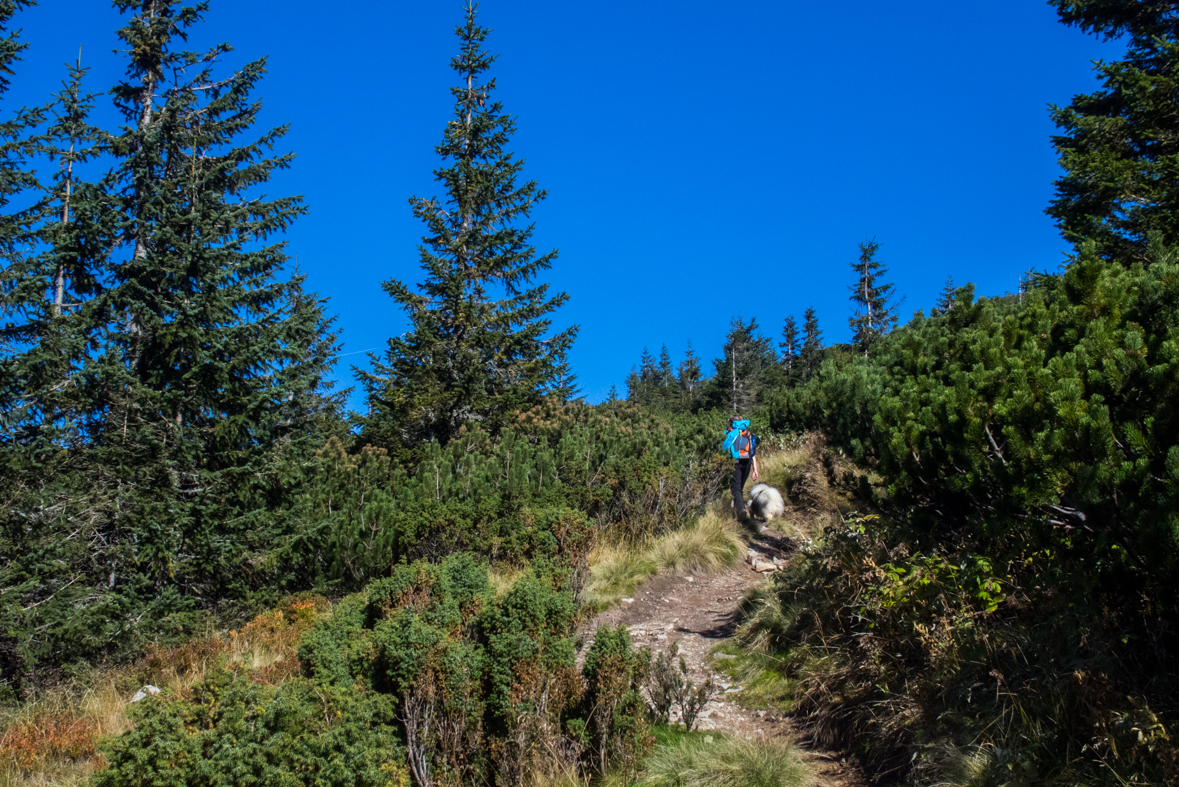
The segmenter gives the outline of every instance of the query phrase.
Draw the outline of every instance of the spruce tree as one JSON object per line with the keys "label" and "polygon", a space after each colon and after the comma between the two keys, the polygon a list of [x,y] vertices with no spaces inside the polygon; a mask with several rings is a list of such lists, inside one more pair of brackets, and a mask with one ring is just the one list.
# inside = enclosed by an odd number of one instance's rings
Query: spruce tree
{"label": "spruce tree", "polygon": [[822,333],[813,307],[808,307],[804,314],[803,341],[799,352],[798,365],[801,378],[804,382],[812,378],[818,371],[822,361]]}
{"label": "spruce tree", "polygon": [[[15,113],[12,118],[0,123],[0,252],[6,265],[22,241],[25,228],[19,217],[3,212],[14,195],[32,186],[35,181],[33,173],[26,168],[26,159],[31,143],[27,132],[38,119],[37,114],[22,110]],[[13,32],[9,29],[13,18],[18,10],[37,4],[32,0],[0,0],[0,97],[7,93],[10,86],[10,77],[14,75],[14,65],[28,45],[19,39],[19,31]]]}
{"label": "spruce tree", "polygon": [[1064,236],[1075,244],[1091,238],[1105,257],[1148,263],[1147,234],[1157,230],[1165,244],[1179,243],[1179,179],[1176,175],[1176,163],[1179,159],[1179,117],[1174,108],[1179,89],[1179,15],[1172,0],[1119,1],[1111,0],[1050,0],[1064,23],[1107,40],[1124,39],[1128,46],[1123,60],[1096,64],[1103,87],[1093,93],[1077,95],[1067,107],[1052,107],[1052,116],[1062,133],[1052,139],[1065,174],[1055,182],[1056,196],[1046,212],[1056,219]]}
{"label": "spruce tree", "polygon": [[[181,50],[187,34],[208,6],[182,7],[177,0],[114,3],[131,18],[119,32],[128,58],[126,77],[112,92],[128,123],[117,135],[95,137],[115,165],[110,181],[88,187],[63,168],[44,205],[43,265],[37,270],[49,315],[60,307],[60,323],[88,310],[74,306],[93,287],[94,312],[79,373],[85,388],[84,450],[61,452],[67,465],[46,478],[39,501],[30,497],[4,523],[16,560],[0,572],[0,593],[26,611],[5,624],[25,639],[27,663],[92,655],[183,630],[193,609],[241,598],[258,579],[266,558],[288,534],[287,518],[275,516],[324,423],[339,414],[340,396],[327,391],[324,375],[334,361],[337,343],[319,297],[304,292],[302,276],[284,276],[283,243],[274,241],[303,210],[300,197],[267,200],[256,192],[291,156],[268,156],[286,129],[276,128],[242,144],[261,107],[250,95],[264,72],[265,60],[250,62],[236,72],[213,75],[226,44],[200,54]],[[80,93],[67,83],[65,107],[50,138],[60,157],[84,155],[89,132]]]}
{"label": "spruce tree", "polygon": [[24,449],[40,452],[82,443],[93,407],[87,407],[88,390],[84,373],[90,352],[100,339],[99,297],[105,286],[104,255],[114,236],[118,218],[110,209],[102,184],[86,183],[77,170],[100,155],[107,136],[88,121],[94,98],[81,92],[86,71],[79,63],[71,68],[61,90],[45,110],[36,114],[52,118],[46,129],[31,140],[29,151],[47,160],[57,170],[50,180],[36,183],[30,191],[41,193],[37,203],[19,217],[27,229],[24,253],[13,259],[6,270],[0,303],[13,320],[0,333],[13,344],[14,350],[3,359],[3,379],[15,388],[5,391],[3,398],[15,406],[0,408],[5,433]]}
{"label": "spruce tree", "polygon": [[723,349],[722,356],[714,360],[714,376],[709,397],[713,406],[726,408],[735,413],[748,413],[761,402],[763,388],[777,382],[773,375],[777,365],[777,358],[769,339],[761,334],[755,317],[746,322],[740,317],[735,317],[732,321]]}
{"label": "spruce tree", "polygon": [[[21,110],[11,119],[0,123],[0,405],[0,441],[13,441],[27,410],[24,399],[28,391],[14,365],[36,340],[37,330],[33,324],[42,310],[44,293],[28,282],[25,252],[31,240],[31,218],[26,214],[9,212],[8,206],[15,196],[34,187],[37,181],[26,160],[36,143],[29,136],[39,117]],[[9,28],[16,11],[33,3],[20,0],[1,0],[0,5],[0,99],[8,90],[14,66],[27,46]]]}
{"label": "spruce tree", "polygon": [[656,372],[656,383],[662,398],[666,398],[676,384],[676,380],[675,371],[666,344],[662,344],[661,351]]}
{"label": "spruce tree", "polygon": [[[112,91],[128,125],[111,147],[118,159],[116,187],[124,217],[121,239],[127,255],[114,265],[109,303],[112,325],[102,374],[110,404],[101,439],[115,463],[136,462],[143,491],[151,490],[149,507],[160,520],[163,544],[154,559],[158,581],[175,576],[174,551],[183,544],[198,574],[236,565],[242,552],[271,546],[228,533],[224,522],[240,521],[238,513],[252,505],[277,440],[306,428],[306,420],[290,412],[310,391],[320,395],[334,345],[320,299],[303,293],[301,276],[284,276],[285,242],[275,241],[305,209],[301,197],[264,198],[255,193],[275,172],[290,167],[294,154],[269,155],[287,131],[283,125],[241,142],[257,120],[261,104],[251,95],[265,72],[265,58],[249,62],[233,73],[214,74],[218,60],[231,49],[223,43],[202,54],[182,50],[189,28],[201,19],[208,3],[184,6],[177,0],[117,0],[116,8],[133,15],[118,34],[128,48],[127,78]],[[163,462],[131,460],[145,452]],[[167,501],[176,497],[189,503],[180,507]],[[228,581],[225,575],[200,582]]]}
{"label": "spruce tree", "polygon": [[636,367],[633,366],[626,380],[627,394],[627,401],[632,404],[639,405],[645,404],[644,400],[645,394],[644,386],[639,373]]}
{"label": "spruce tree", "polygon": [[632,368],[631,373],[627,380],[628,396],[628,401],[634,404],[647,407],[656,404],[660,394],[659,385],[659,369],[653,356],[645,346],[642,352],[639,365]]}
{"label": "spruce tree", "polygon": [[686,411],[694,411],[699,401],[702,379],[702,373],[699,359],[694,352],[691,341],[689,339],[684,359],[678,367],[678,382],[681,393],[682,409]]}
{"label": "spruce tree", "polygon": [[853,340],[857,347],[866,354],[871,346],[897,324],[897,306],[889,303],[895,285],[880,281],[887,270],[875,257],[880,245],[874,240],[859,244],[860,256],[851,266],[857,275],[858,281],[851,289],[850,299],[853,304],[853,316],[848,320],[853,333]]}
{"label": "spruce tree", "polygon": [[793,381],[799,353],[799,339],[797,326],[794,315],[786,316],[783,332],[783,341],[778,344],[781,351],[781,363],[785,374],[785,378],[788,384]]}
{"label": "spruce tree", "polygon": [[556,250],[538,256],[530,243],[534,225],[523,223],[546,194],[533,180],[517,186],[523,163],[506,150],[516,123],[491,96],[497,84],[486,75],[496,58],[482,49],[489,32],[476,24],[476,5],[467,3],[464,24],[455,28],[462,47],[451,63],[461,83],[450,90],[455,99],[454,113],[436,150],[445,164],[434,175],[445,186],[445,198],[411,198],[414,215],[427,225],[419,260],[426,275],[417,292],[395,278],[382,284],[410,319],[410,331],[390,340],[382,357],[372,356],[373,372],[356,371],[371,403],[364,439],[389,445],[448,442],[464,424],[477,423],[494,431],[511,412],[533,405],[560,382],[560,371],[578,329],[572,327],[546,338],[552,321],[547,317],[568,299],[564,292],[550,296],[548,284],[535,284],[536,277],[553,264]]}
{"label": "spruce tree", "polygon": [[946,281],[931,312],[932,317],[947,312],[953,307],[954,301],[954,295],[957,289],[954,285],[952,276],[948,276]]}

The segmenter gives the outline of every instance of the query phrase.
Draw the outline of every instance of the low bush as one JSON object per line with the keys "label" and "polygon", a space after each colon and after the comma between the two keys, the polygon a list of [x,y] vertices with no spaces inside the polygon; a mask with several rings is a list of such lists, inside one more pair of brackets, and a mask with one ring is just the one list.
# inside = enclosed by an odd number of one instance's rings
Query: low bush
{"label": "low bush", "polygon": [[620,626],[616,628],[600,627],[595,631],[593,643],[587,653],[583,669],[587,686],[581,709],[585,739],[598,772],[604,774],[613,769],[629,774],[635,770],[641,758],[654,744],[646,721],[647,706],[641,692],[650,667],[650,652],[633,650],[627,630]]}
{"label": "low bush", "polygon": [[699,713],[715,693],[717,687],[711,676],[701,685],[694,684],[688,677],[688,668],[683,658],[679,656],[678,642],[673,642],[670,648],[655,655],[650,665],[646,683],[646,695],[649,700],[652,719],[657,724],[670,725],[672,711],[677,708],[686,733],[693,730]]}
{"label": "low bush", "polygon": [[1177,692],[1173,673],[1144,670],[1152,660],[1169,658],[1162,632],[1137,634],[1131,648],[1113,638],[1128,631],[1099,616],[1084,600],[1063,595],[1057,586],[1037,577],[1038,560],[996,567],[990,560],[963,549],[913,553],[886,520],[864,516],[828,530],[823,543],[800,556],[767,596],[752,604],[740,634],[747,647],[762,651],[794,689],[796,706],[819,744],[853,751],[870,770],[895,777],[907,773],[918,784],[942,783],[954,773],[982,773],[999,766],[1011,784],[1065,785],[1119,783],[1167,783],[1179,777],[1179,751],[1167,731]]}
{"label": "low bush", "polygon": [[313,785],[323,787],[409,786],[409,775],[404,747],[397,731],[397,707],[387,696],[315,684],[300,677],[277,688],[255,684],[230,669],[216,668],[185,699],[169,692],[137,703],[131,713],[135,729],[104,742],[101,749],[110,765],[93,776],[94,787],[126,787],[146,785],[185,787],[217,787],[247,784]]}
{"label": "low bush", "polygon": [[[101,747],[111,766],[98,777],[98,787],[138,784],[406,784],[411,780],[418,787],[465,784],[521,785],[620,768],[632,770],[651,742],[642,687],[651,655],[633,649],[625,629],[599,629],[579,672],[571,637],[576,610],[559,572],[529,569],[499,595],[492,592],[482,560],[459,552],[434,565],[423,561],[395,567],[391,575],[338,603],[329,615],[310,618],[297,652],[302,674],[274,686],[260,679],[267,669],[248,659],[236,659],[232,643],[220,649],[199,683],[139,702],[131,712],[136,728]],[[282,635],[287,614],[260,616],[254,628]],[[190,659],[209,650],[205,644],[188,652],[166,651],[173,658]]]}

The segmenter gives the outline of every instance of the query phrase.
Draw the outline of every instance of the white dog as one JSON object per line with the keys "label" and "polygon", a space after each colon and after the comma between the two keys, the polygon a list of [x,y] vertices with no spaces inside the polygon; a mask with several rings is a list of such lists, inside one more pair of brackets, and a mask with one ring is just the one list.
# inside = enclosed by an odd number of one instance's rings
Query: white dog
{"label": "white dog", "polygon": [[763,483],[758,483],[751,490],[748,506],[751,516],[756,517],[764,521],[769,521],[784,514],[784,502],[781,493],[776,489]]}

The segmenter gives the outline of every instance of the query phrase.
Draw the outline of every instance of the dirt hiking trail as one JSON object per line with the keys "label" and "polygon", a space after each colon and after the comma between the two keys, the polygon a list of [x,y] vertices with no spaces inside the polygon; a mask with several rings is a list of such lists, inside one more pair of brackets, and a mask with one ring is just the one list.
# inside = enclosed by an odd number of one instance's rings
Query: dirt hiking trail
{"label": "dirt hiking trail", "polygon": [[690,680],[698,686],[711,676],[719,689],[702,711],[695,729],[719,731],[737,737],[786,737],[797,744],[814,769],[821,787],[866,787],[869,781],[845,762],[842,753],[811,749],[798,732],[798,723],[775,710],[753,710],[741,707],[733,699],[743,687],[711,668],[709,655],[716,646],[733,636],[740,620],[739,605],[744,594],[768,576],[753,569],[755,564],[764,569],[767,563],[783,563],[793,551],[793,541],[768,528],[750,544],[744,560],[729,570],[705,576],[653,576],[637,587],[632,601],[624,600],[619,606],[598,614],[583,627],[581,657],[587,651],[597,627],[626,625],[635,647],[648,646],[655,654],[678,642],[679,653],[687,665]]}

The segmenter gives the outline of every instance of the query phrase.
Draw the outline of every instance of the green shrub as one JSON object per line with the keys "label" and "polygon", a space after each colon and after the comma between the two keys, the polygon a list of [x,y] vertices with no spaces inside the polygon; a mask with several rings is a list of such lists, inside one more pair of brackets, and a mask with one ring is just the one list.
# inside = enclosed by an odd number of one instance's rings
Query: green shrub
{"label": "green shrub", "polygon": [[486,565],[468,553],[455,553],[436,565],[423,562],[396,566],[389,577],[371,583],[366,593],[341,603],[341,613],[320,623],[305,636],[298,655],[309,679],[386,696],[397,710],[410,768],[416,782],[522,784],[530,774],[564,772],[578,761],[581,748],[576,736],[567,735],[567,723],[584,690],[575,666],[571,633],[575,609],[562,571],[546,571],[542,565],[521,575],[507,592],[496,598],[488,582]]}
{"label": "green shrub", "polygon": [[650,665],[650,654],[646,651],[638,652],[632,648],[629,634],[625,627],[612,628],[603,626],[595,631],[593,643],[586,655],[583,670],[587,688],[582,704],[582,712],[591,752],[597,761],[593,764],[604,775],[611,766],[630,772],[636,767],[639,759],[652,745],[649,726],[646,722],[647,707],[641,693]]}
{"label": "green shrub", "polygon": [[161,694],[138,703],[132,712],[135,729],[100,745],[109,766],[94,776],[94,787],[232,787],[245,784],[272,784],[341,787],[409,785],[405,753],[397,728],[397,709],[387,696],[318,685],[299,678],[277,689],[256,685],[226,669],[219,669],[195,688],[191,700]]}
{"label": "green shrub", "polygon": [[784,586],[773,640],[809,656],[794,668],[806,708],[834,741],[872,741],[871,758],[904,768],[917,752],[939,752],[943,736],[956,748],[975,738],[1018,757],[1020,770],[1042,783],[1086,783],[1113,773],[1126,782],[1179,779],[1179,751],[1160,730],[1179,722],[1179,602],[1173,590],[1179,580],[1179,381],[1179,252],[1152,239],[1144,263],[1101,259],[1089,245],[1057,276],[1040,276],[1022,297],[974,301],[972,288],[960,288],[948,309],[928,320],[922,314],[881,341],[868,354],[826,361],[819,376],[774,402],[774,428],[817,429],[884,479],[886,494],[877,499],[888,515],[829,528],[822,546]]}

